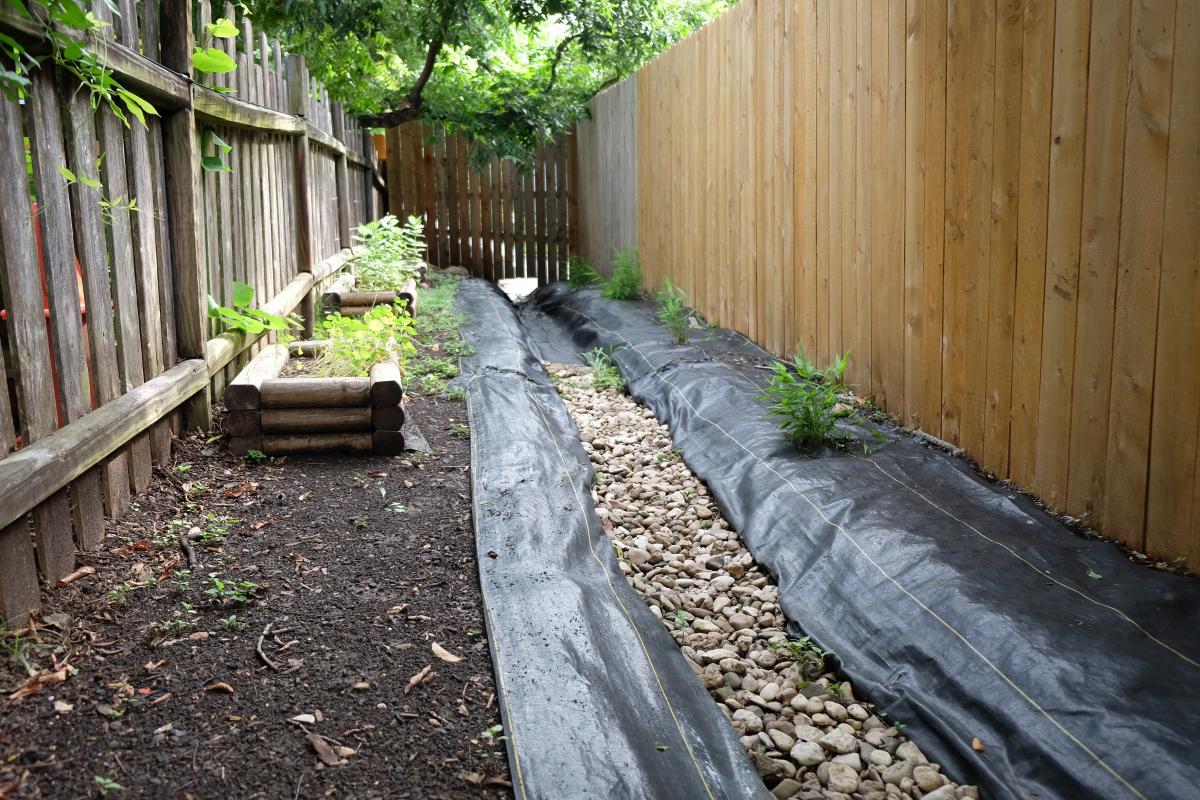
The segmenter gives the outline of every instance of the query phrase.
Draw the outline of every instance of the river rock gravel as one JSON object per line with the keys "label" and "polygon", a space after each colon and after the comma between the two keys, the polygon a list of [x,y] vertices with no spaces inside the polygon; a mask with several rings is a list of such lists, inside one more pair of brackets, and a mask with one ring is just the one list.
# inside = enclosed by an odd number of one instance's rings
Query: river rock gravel
{"label": "river rock gravel", "polygon": [[850,682],[826,670],[824,654],[810,641],[789,636],[771,576],[757,565],[704,486],[672,447],[669,429],[627,395],[593,386],[590,367],[551,364],[547,366],[568,408],[597,474],[593,494],[598,513],[617,550],[622,572],[670,632],[692,669],[729,720],[774,798],[883,800],[890,797],[945,800],[979,797],[977,788],[953,782],[866,699],[856,695]]}

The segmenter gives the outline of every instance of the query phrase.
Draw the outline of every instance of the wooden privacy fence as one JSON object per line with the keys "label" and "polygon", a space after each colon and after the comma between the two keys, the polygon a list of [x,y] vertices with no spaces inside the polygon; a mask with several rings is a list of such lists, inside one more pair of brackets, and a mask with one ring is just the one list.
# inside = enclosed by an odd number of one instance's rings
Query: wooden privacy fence
{"label": "wooden privacy fence", "polygon": [[744,332],[781,356],[802,348],[819,362],[850,349],[850,381],[902,421],[965,447],[982,465],[1133,547],[1200,567],[1200,96],[1200,4],[1192,0],[906,0],[868,2],[746,0],[593,102],[594,122],[580,125],[580,165],[636,164],[636,184],[585,177],[580,200],[583,256],[606,262],[614,225],[636,236],[650,281],[671,277],[708,318]]}
{"label": "wooden privacy fence", "polygon": [[567,136],[537,147],[531,167],[524,172],[511,161],[493,159],[479,168],[468,160],[469,145],[462,136],[436,133],[422,123],[409,123],[387,131],[387,168],[391,212],[402,217],[413,215],[424,217],[429,262],[441,266],[464,266],[472,275],[498,281],[507,278],[537,278],[540,285],[565,278],[568,256],[574,249],[575,225],[574,156],[573,137]]}
{"label": "wooden privacy fence", "polygon": [[[207,317],[206,294],[228,304],[234,280],[254,286],[262,308],[284,315],[299,306],[311,320],[313,286],[346,264],[352,224],[379,214],[381,184],[367,140],[308,78],[301,59],[287,58],[243,19],[239,39],[207,40],[208,2],[123,0],[116,15],[105,1],[94,4],[106,38],[90,42],[121,83],[155,106],[158,114],[126,126],[106,107],[91,109],[89,93],[46,58],[20,103],[0,97],[0,371],[6,379],[0,394],[0,618],[15,620],[39,606],[39,577],[52,584],[74,568],[76,547],[90,549],[102,542],[105,517],[120,517],[130,497],[149,486],[153,465],[169,461],[172,427],[210,425],[210,397],[259,344],[243,334],[216,335]],[[227,51],[239,65],[232,74],[192,76],[191,59],[195,42]],[[40,23],[0,9],[0,30],[36,49],[41,41]],[[231,172],[201,169],[201,155],[219,155]],[[224,95],[200,84],[201,79],[235,91]],[[223,152],[213,135],[233,148]]]}

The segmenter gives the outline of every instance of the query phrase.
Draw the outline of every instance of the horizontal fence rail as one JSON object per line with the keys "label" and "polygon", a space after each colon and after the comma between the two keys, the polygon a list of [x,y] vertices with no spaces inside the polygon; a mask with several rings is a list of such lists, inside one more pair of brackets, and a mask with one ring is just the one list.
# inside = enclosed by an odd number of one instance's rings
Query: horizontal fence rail
{"label": "horizontal fence rail", "polygon": [[574,153],[573,138],[569,135],[537,147],[530,169],[523,171],[511,161],[493,159],[479,167],[468,160],[469,144],[459,135],[437,135],[422,123],[410,123],[390,129],[387,136],[390,209],[400,217],[419,216],[424,219],[429,262],[441,266],[463,266],[473,275],[496,281],[509,278],[537,278],[540,285],[566,278],[568,257],[574,248],[575,226]]}
{"label": "horizontal fence rail", "polygon": [[[172,430],[210,425],[210,399],[262,343],[241,334],[220,334],[207,317],[207,296],[230,305],[235,280],[254,287],[258,306],[282,315],[298,309],[311,319],[313,290],[348,262],[352,226],[382,214],[383,184],[369,139],[308,76],[301,59],[290,57],[226,5],[223,14],[240,25],[238,38],[214,39],[207,32],[213,15],[208,2],[122,0],[115,11],[106,1],[93,6],[105,38],[90,40],[118,81],[154,105],[157,113],[125,125],[105,104],[93,110],[88,92],[48,59],[30,75],[32,82],[19,102],[0,97],[0,356],[4,385],[0,394],[0,619],[17,620],[40,605],[40,581],[52,583],[73,570],[76,550],[95,548],[103,539],[105,519],[121,516],[131,496],[148,488],[154,467],[170,461]],[[220,76],[192,72],[193,43],[222,50],[237,62],[237,70]],[[0,31],[37,48],[40,24],[0,8]]]}
{"label": "horizontal fence rail", "polygon": [[650,282],[671,278],[709,320],[741,330],[780,356],[802,350],[821,363],[850,350],[849,382],[902,421],[961,446],[988,470],[1035,492],[1046,502],[1145,552],[1200,568],[1200,98],[1200,3],[1174,0],[1015,0],[863,2],[746,0],[592,102],[593,121],[580,125],[582,255],[603,266],[615,245],[636,239]]}

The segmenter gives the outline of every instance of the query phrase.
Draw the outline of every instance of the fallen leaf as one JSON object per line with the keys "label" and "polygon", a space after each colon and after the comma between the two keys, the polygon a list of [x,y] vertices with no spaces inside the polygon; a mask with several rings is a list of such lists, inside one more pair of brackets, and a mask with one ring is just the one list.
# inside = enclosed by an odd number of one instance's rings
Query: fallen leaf
{"label": "fallen leaf", "polygon": [[57,699],[53,704],[55,711],[59,713],[67,713],[74,710],[74,706],[71,704]]}
{"label": "fallen leaf", "polygon": [[299,501],[304,501],[310,498],[313,494],[313,492],[309,491],[301,494],[298,498]]}
{"label": "fallen leaf", "polygon": [[366,681],[360,681],[353,684],[351,688],[355,690],[365,690],[370,689],[370,683]]}
{"label": "fallen leaf", "polygon": [[142,539],[135,542],[131,546],[134,551],[147,551],[151,549],[151,542],[147,539]]}
{"label": "fallen leaf", "polygon": [[502,777],[490,777],[483,782],[483,786],[498,786],[508,788],[512,788],[512,782]]}
{"label": "fallen leaf", "polygon": [[369,473],[369,477],[378,478],[384,478],[388,476],[388,473],[383,471],[373,471]]}
{"label": "fallen leaf", "polygon": [[188,636],[188,640],[195,641],[203,640],[208,638],[210,634],[206,631],[200,631],[192,633]]}
{"label": "fallen leaf", "polygon": [[163,659],[156,662],[148,662],[144,665],[144,669],[148,672],[152,672],[157,669],[168,663],[168,659]]}
{"label": "fallen leaf", "polygon": [[302,713],[294,716],[289,719],[289,721],[304,724],[313,724],[317,721],[314,715],[306,713]]}
{"label": "fallen leaf", "polygon": [[338,766],[342,764],[342,761],[328,744],[321,738],[313,734],[309,734],[307,738],[310,744],[322,762],[328,766]]}
{"label": "fallen leaf", "polygon": [[227,683],[223,682],[217,682],[208,685],[204,689],[204,691],[213,692],[220,692],[229,694],[233,694],[235,691],[233,687]]}
{"label": "fallen leaf", "polygon": [[62,683],[72,674],[72,667],[65,665],[51,672],[43,672],[31,678],[9,695],[9,701],[16,701],[26,696],[38,693],[46,686]]}
{"label": "fallen leaf", "polygon": [[273,524],[273,519],[267,518],[269,519],[256,521],[251,523],[250,527],[254,530],[258,530],[268,525]]}
{"label": "fallen leaf", "polygon": [[173,722],[169,722],[152,731],[154,735],[161,734],[171,731],[173,728]]}
{"label": "fallen leaf", "polygon": [[981,739],[977,737],[974,737],[971,743],[972,749],[977,752],[982,752],[985,750],[985,746]]}
{"label": "fallen leaf", "polygon": [[404,689],[404,694],[407,695],[418,685],[426,680],[432,672],[432,665],[427,665],[422,670],[410,677]]}
{"label": "fallen leaf", "polygon": [[436,641],[432,643],[431,648],[434,655],[446,662],[455,663],[462,661],[461,657],[453,654],[444,648]]}
{"label": "fallen leaf", "polygon": [[457,776],[458,777],[463,780],[474,785],[480,785],[486,779],[484,774],[476,772],[459,772]]}
{"label": "fallen leaf", "polygon": [[339,756],[345,758],[353,755],[357,752],[352,748],[340,745],[333,748],[335,753]]}
{"label": "fallen leaf", "polygon": [[97,570],[93,566],[84,566],[70,573],[57,581],[56,588],[63,588],[73,582],[83,577],[95,574]]}

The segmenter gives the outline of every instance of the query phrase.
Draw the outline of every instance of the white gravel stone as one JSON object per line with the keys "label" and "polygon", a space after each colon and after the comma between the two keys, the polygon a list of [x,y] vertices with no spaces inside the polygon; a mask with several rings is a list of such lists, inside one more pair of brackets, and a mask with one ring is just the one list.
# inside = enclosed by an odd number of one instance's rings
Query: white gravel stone
{"label": "white gravel stone", "polygon": [[869,798],[900,797],[947,800],[978,797],[977,790],[947,781],[912,742],[874,715],[870,703],[854,695],[851,683],[840,676],[807,672],[813,666],[780,646],[789,641],[777,591],[722,516],[706,487],[692,474],[673,449],[669,429],[626,395],[591,387],[591,370],[574,364],[550,367],[598,476],[592,495],[607,531],[622,551],[621,570],[662,622],[738,732],[744,747],[775,797],[811,796]]}

